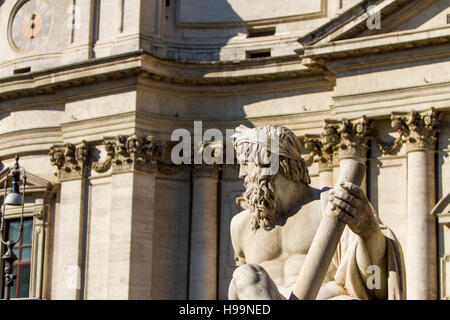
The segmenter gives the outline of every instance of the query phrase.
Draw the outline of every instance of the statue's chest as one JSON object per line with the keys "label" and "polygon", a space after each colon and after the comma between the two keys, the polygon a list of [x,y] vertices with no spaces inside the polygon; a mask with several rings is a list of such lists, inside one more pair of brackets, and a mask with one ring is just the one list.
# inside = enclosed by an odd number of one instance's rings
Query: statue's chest
{"label": "statue's chest", "polygon": [[286,259],[295,255],[303,255],[307,253],[311,244],[313,238],[318,226],[318,222],[311,220],[306,213],[305,215],[298,215],[287,220],[283,226],[278,226],[270,231],[259,229],[255,232],[249,230],[244,237],[242,246],[247,263],[261,263],[267,261],[278,259]]}
{"label": "statue's chest", "polygon": [[243,243],[242,245],[245,257],[247,263],[254,263],[258,264],[262,262],[272,260],[278,258],[282,253],[282,230],[277,227],[270,231],[266,231],[259,228],[256,232],[249,230],[243,238]]}

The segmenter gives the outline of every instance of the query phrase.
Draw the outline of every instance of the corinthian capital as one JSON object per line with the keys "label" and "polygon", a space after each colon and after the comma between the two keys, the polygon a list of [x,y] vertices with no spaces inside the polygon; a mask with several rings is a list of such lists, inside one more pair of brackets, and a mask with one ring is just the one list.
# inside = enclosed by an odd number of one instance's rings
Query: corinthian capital
{"label": "corinthian capital", "polygon": [[438,131],[439,133],[441,115],[436,112],[432,107],[427,113],[421,114],[415,111],[410,111],[405,119],[406,125],[408,129],[408,135],[406,136],[406,140],[408,151],[419,149],[434,149],[436,145]]}
{"label": "corinthian capital", "polygon": [[76,145],[69,143],[58,145],[52,146],[49,153],[50,157],[51,164],[57,167],[58,171],[55,175],[61,180],[68,179],[74,179],[79,178],[85,175],[87,170],[87,164],[89,153],[89,149],[88,145],[86,141],[82,141],[80,144]]}
{"label": "corinthian capital", "polygon": [[340,141],[340,136],[337,131],[336,121],[328,120],[327,119],[323,130],[320,135],[313,135],[307,134],[301,138],[304,148],[309,151],[309,154],[305,157],[305,161],[308,166],[312,164],[315,158],[319,163],[319,165],[323,165],[327,166],[333,164],[333,156],[335,152]]}
{"label": "corinthian capital", "polygon": [[407,152],[411,151],[425,149],[433,150],[436,145],[438,132],[441,125],[441,118],[442,114],[437,113],[433,107],[430,110],[422,114],[414,110],[407,113],[401,113],[397,112],[391,114],[391,127],[397,131],[398,136],[394,142],[390,144],[381,141],[378,145],[381,152],[385,154],[390,154],[398,151],[403,144],[407,144]]}
{"label": "corinthian capital", "polygon": [[323,130],[320,135],[306,135],[301,139],[304,147],[310,152],[305,158],[307,165],[311,165],[315,157],[319,163],[319,169],[326,169],[336,161],[341,159],[350,158],[365,158],[368,149],[372,131],[372,123],[364,116],[360,119],[351,121],[346,119],[340,120],[325,120],[325,125]]}
{"label": "corinthian capital", "polygon": [[135,170],[151,172],[156,172],[157,159],[160,159],[164,148],[165,144],[157,140],[152,136],[141,137],[136,135],[126,136],[121,135],[114,137],[105,137],[103,143],[107,156],[105,161],[101,162],[95,161],[92,168],[97,172],[102,173],[108,171],[111,167],[114,172],[121,171],[131,171]]}
{"label": "corinthian capital", "polygon": [[336,146],[336,148],[339,160],[347,158],[365,158],[369,147],[369,141],[371,140],[372,128],[372,123],[364,115],[359,119],[351,121],[344,119],[339,122],[339,126],[337,129],[340,139],[339,143]]}

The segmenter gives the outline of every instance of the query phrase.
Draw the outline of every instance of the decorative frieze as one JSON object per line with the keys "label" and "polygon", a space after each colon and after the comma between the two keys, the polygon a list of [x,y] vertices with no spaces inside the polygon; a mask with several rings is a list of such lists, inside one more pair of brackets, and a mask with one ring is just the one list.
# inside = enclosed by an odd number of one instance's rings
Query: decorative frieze
{"label": "decorative frieze", "polygon": [[137,170],[155,173],[157,168],[157,160],[160,159],[165,145],[163,142],[158,141],[152,136],[141,137],[134,134],[135,135],[127,136],[121,135],[114,137],[105,137],[103,143],[107,156],[105,161],[101,162],[97,161],[93,163],[93,169],[100,174],[108,171],[111,167],[113,172],[130,171]]}
{"label": "decorative frieze", "polygon": [[432,108],[429,111],[423,114],[413,110],[407,113],[393,112],[391,115],[391,127],[397,131],[398,136],[393,143],[389,144],[380,140],[377,145],[380,151],[384,154],[391,154],[398,151],[404,143],[407,145],[407,151],[424,150],[428,149],[431,150],[435,149],[437,139],[437,135],[440,130],[441,124],[441,115]]}
{"label": "decorative frieze", "polygon": [[79,145],[75,145],[71,143],[67,143],[62,145],[56,145],[52,146],[49,153],[50,157],[51,164],[57,167],[59,171],[55,174],[60,180],[71,179],[76,179],[81,177],[85,175],[87,171],[87,163],[89,155],[89,149],[88,145],[86,141],[82,141]]}

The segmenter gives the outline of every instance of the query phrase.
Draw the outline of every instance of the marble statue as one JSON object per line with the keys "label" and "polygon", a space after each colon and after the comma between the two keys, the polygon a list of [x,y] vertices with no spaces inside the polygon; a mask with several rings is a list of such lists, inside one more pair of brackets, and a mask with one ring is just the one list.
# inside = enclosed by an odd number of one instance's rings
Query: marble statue
{"label": "marble statue", "polygon": [[[301,144],[293,132],[283,127],[265,126],[252,129],[239,125],[234,136],[236,156],[240,164],[240,178],[244,179],[245,191],[244,196],[249,208],[234,216],[231,222],[230,231],[237,266],[229,287],[229,299],[296,299],[293,290],[298,280],[299,274],[325,212],[332,212],[338,220],[346,225],[333,256],[317,295],[316,299],[404,299],[406,290],[402,250],[393,232],[383,224],[361,188],[350,182],[344,182],[333,188],[316,189],[310,186],[311,182],[305,162],[301,155]],[[261,154],[268,154],[278,152],[279,168],[275,174],[267,174],[267,163],[262,162]],[[273,151],[265,141],[278,140],[277,150]]]}

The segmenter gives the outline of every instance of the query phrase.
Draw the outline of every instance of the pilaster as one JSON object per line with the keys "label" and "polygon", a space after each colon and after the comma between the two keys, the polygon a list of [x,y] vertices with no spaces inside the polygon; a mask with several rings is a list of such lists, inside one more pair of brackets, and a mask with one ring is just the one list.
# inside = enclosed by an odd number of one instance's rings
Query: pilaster
{"label": "pilaster", "polygon": [[193,190],[191,228],[191,235],[189,289],[189,299],[199,300],[212,299],[216,299],[217,295],[217,225],[218,221],[217,216],[218,182],[220,166],[215,165],[195,165],[193,168]]}
{"label": "pilaster", "polygon": [[78,145],[68,143],[51,147],[50,154],[50,158],[52,165],[56,166],[58,170],[56,174],[61,184],[60,192],[60,209],[58,215],[55,220],[55,252],[54,281],[55,283],[53,299],[74,300],[81,298],[81,273],[83,238],[83,232],[85,197],[86,174],[88,170],[87,163],[89,152],[88,144],[84,141]]}

